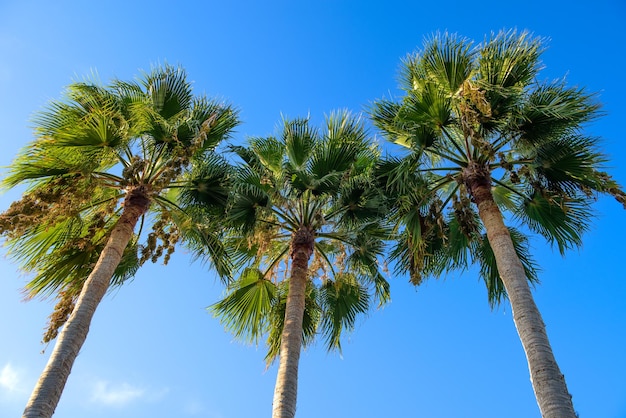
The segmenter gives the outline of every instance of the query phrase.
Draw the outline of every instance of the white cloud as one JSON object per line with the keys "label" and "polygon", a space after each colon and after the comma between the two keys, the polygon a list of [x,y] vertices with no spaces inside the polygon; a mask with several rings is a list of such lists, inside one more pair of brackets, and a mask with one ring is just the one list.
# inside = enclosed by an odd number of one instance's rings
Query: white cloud
{"label": "white cloud", "polygon": [[[7,411],[7,407],[13,409],[15,413],[10,415],[16,415],[21,412],[24,404],[28,398],[31,388],[29,379],[26,378],[25,372],[22,368],[16,367],[8,361],[4,366],[0,366],[0,398],[1,410]],[[0,414],[4,416],[6,414]]]}
{"label": "white cloud", "polygon": [[9,392],[15,392],[19,390],[20,384],[20,377],[18,371],[10,364],[12,363],[7,363],[0,372],[0,387],[1,387]]}
{"label": "white cloud", "polygon": [[144,397],[146,393],[145,389],[133,386],[127,383],[123,383],[119,385],[114,385],[104,381],[99,381],[95,384],[90,401],[110,406],[114,406],[118,407],[126,405],[131,402]]}

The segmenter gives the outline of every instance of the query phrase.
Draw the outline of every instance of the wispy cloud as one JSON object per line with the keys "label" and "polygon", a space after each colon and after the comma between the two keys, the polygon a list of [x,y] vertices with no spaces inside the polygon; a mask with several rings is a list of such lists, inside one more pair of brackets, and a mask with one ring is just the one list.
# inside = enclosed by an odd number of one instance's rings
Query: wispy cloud
{"label": "wispy cloud", "polygon": [[106,406],[117,407],[125,406],[135,401],[150,402],[157,402],[164,398],[169,392],[169,388],[154,389],[130,384],[126,382],[118,383],[114,383],[104,380],[97,380],[93,386],[89,400],[91,402]]}
{"label": "wispy cloud", "polygon": [[11,363],[7,363],[0,372],[0,387],[9,392],[15,392],[19,391],[20,387],[20,377],[18,371],[13,367]]}
{"label": "wispy cloud", "polygon": [[92,391],[91,401],[97,403],[112,406],[120,407],[128,404],[145,396],[146,394],[146,390],[126,383],[114,384],[104,381],[97,381]]}
{"label": "wispy cloud", "polygon": [[0,404],[2,404],[2,408],[0,410],[8,408],[15,408],[15,414],[19,413],[20,409],[24,402],[28,399],[29,389],[32,388],[30,380],[27,377],[25,372],[22,368],[14,366],[11,362],[7,362],[2,366],[0,366]]}

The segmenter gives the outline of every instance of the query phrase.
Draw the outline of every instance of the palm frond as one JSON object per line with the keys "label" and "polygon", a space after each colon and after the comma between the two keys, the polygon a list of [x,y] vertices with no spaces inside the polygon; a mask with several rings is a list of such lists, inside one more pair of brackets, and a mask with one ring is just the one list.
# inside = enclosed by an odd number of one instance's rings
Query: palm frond
{"label": "palm frond", "polygon": [[152,105],[157,112],[165,119],[171,118],[190,108],[193,98],[191,83],[187,79],[185,70],[181,67],[175,67],[167,65],[157,66],[153,67],[149,73],[145,73],[140,81],[147,92],[152,101]]}
{"label": "palm frond", "polygon": [[233,267],[233,262],[227,248],[224,243],[224,225],[220,224],[218,219],[214,218],[209,218],[206,223],[186,222],[180,222],[176,224],[182,235],[182,240],[189,249],[195,259],[199,259],[213,267],[219,278],[224,282],[229,281],[232,275]]}
{"label": "palm frond", "polygon": [[444,91],[451,95],[456,93],[462,85],[473,74],[473,54],[471,41],[456,34],[447,33],[437,34],[425,40],[423,50],[406,58],[403,62],[404,71],[402,85],[409,90],[421,89],[423,80],[436,83],[440,91]]}
{"label": "palm frond", "polygon": [[480,49],[480,56],[478,60],[479,80],[488,84],[490,93],[495,93],[501,95],[509,88],[526,86],[534,80],[540,68],[540,56],[543,51],[542,40],[527,32],[518,33],[514,30],[491,33],[490,38],[486,40]]}
{"label": "palm frond", "polygon": [[592,215],[588,199],[581,197],[569,197],[559,194],[543,194],[536,192],[524,200],[515,215],[519,219],[552,244],[556,244],[561,254],[564,254],[567,249],[580,246],[582,242],[582,235],[588,228]]}
{"label": "palm frond", "polygon": [[[275,176],[279,177],[284,167],[286,148],[285,144],[274,137],[260,138],[262,137],[254,137],[249,139],[250,145],[250,151],[254,152],[254,158],[258,158],[263,167],[269,169]],[[250,164],[250,161],[245,161],[249,164]]]}
{"label": "palm frond", "polygon": [[275,301],[277,291],[275,285],[270,281],[264,278],[261,272],[256,269],[249,268],[244,270],[240,278],[233,283],[225,298],[213,305],[209,308],[236,337],[244,341],[256,343],[260,337],[266,333],[269,322],[268,316]]}
{"label": "palm frond", "polygon": [[[20,239],[9,241],[10,248],[20,249],[11,253],[19,261],[24,270],[36,273],[26,287],[31,297],[37,296],[46,297],[58,292],[68,287],[75,287],[80,288],[93,269],[107,241],[109,231],[113,228],[115,217],[106,218],[99,213],[88,219],[75,217],[67,219],[52,226],[34,228]],[[117,267],[111,279],[111,286],[118,286],[135,274],[140,264],[137,257],[137,246],[129,245],[124,251],[121,262]]]}
{"label": "palm frond", "polygon": [[367,129],[364,122],[360,116],[354,115],[347,110],[341,110],[332,112],[326,116],[326,129],[322,143],[347,143],[351,144],[356,148],[362,148],[369,145],[369,137]]}
{"label": "palm frond", "polygon": [[493,198],[497,205],[507,211],[515,211],[517,207],[517,203],[521,195],[523,195],[524,191],[520,184],[513,183],[510,179],[503,179],[494,181],[494,186],[492,189]]}
{"label": "palm frond", "polygon": [[404,100],[404,105],[398,114],[398,118],[404,123],[404,130],[414,130],[419,133],[419,129],[432,132],[431,136],[423,134],[414,136],[414,138],[422,139],[416,143],[426,147],[431,146],[434,140],[426,141],[423,139],[432,138],[436,138],[441,128],[450,125],[453,121],[453,112],[450,94],[440,88],[433,83],[427,83],[419,91],[411,92]]}
{"label": "palm frond", "polygon": [[587,92],[581,88],[567,86],[564,80],[557,80],[550,83],[537,85],[522,102],[513,123],[512,129],[519,133],[519,144],[521,148],[536,146],[548,141],[557,140],[560,136],[574,134],[579,130],[581,125],[596,118],[600,115],[599,110],[600,106],[595,99],[595,95]]}
{"label": "palm frond", "polygon": [[287,162],[293,171],[301,171],[305,169],[305,165],[313,148],[319,137],[318,131],[309,125],[308,119],[297,119],[293,120],[283,120],[282,141],[285,145],[285,150],[287,157]]}
{"label": "palm frond", "polygon": [[605,157],[595,149],[597,140],[593,138],[577,136],[567,136],[542,144],[536,148],[535,158],[532,164],[533,171],[537,176],[537,180],[541,187],[554,192],[564,192],[571,195],[581,191],[602,189],[602,179],[596,175],[598,166],[605,162]]}
{"label": "palm frond", "polygon": [[[200,142],[202,153],[202,157],[206,157],[206,151],[213,151],[219,143],[230,138],[236,126],[240,124],[239,114],[239,110],[229,104],[210,100],[205,97],[194,98],[192,110],[186,125],[189,126],[189,140],[192,144]],[[179,128],[178,138],[183,137],[182,133]]]}
{"label": "palm frond", "polygon": [[389,140],[405,147],[410,147],[410,136],[396,120],[396,116],[402,105],[394,101],[387,99],[380,99],[371,104],[368,109],[368,113],[374,125],[382,131],[382,134],[386,136]]}
{"label": "palm frond", "polygon": [[224,158],[213,153],[195,164],[192,169],[186,176],[185,182],[181,189],[179,199],[181,206],[200,206],[205,209],[212,207],[226,208],[230,185],[232,172],[232,168]]}
{"label": "palm frond", "polygon": [[357,318],[357,315],[367,313],[369,305],[369,296],[367,290],[361,286],[353,275],[347,274],[339,274],[335,276],[335,280],[327,280],[320,290],[320,306],[323,312],[322,319],[320,324],[321,332],[324,336],[326,341],[326,346],[328,350],[336,349],[341,351],[340,337],[342,332],[354,330]]}

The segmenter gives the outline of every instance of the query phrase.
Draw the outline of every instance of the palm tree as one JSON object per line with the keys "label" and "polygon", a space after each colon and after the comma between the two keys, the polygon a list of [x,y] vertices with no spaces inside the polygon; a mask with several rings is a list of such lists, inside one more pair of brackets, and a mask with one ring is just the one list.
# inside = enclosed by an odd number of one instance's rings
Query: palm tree
{"label": "palm tree", "polygon": [[[9,187],[26,183],[28,191],[0,217],[0,230],[7,240],[14,255],[26,270],[35,271],[36,275],[29,287],[32,294],[60,293],[60,302],[51,320],[50,334],[43,339],[53,339],[55,330],[71,314],[59,336],[50,358],[26,406],[23,417],[49,417],[53,414],[75,359],[86,338],[91,319],[100,301],[111,285],[119,285],[147,259],[170,255],[182,232],[197,231],[195,238],[206,236],[206,229],[195,228],[175,202],[175,188],[194,187],[183,176],[192,163],[211,160],[218,167],[224,163],[207,157],[238,123],[236,113],[230,106],[193,95],[184,70],[168,66],[155,68],[136,82],[113,81],[107,88],[95,82],[79,82],[69,86],[65,99],[54,102],[36,118],[36,139],[24,149],[12,165],[4,184]],[[139,245],[135,226],[153,221],[153,231],[149,234],[145,245]],[[227,267],[218,260],[217,269]],[[202,184],[215,184],[212,179]]]}
{"label": "palm tree", "polygon": [[327,347],[340,349],[340,333],[353,328],[358,314],[366,312],[373,292],[381,304],[388,299],[388,285],[379,268],[378,259],[383,253],[383,240],[387,233],[382,221],[381,197],[373,187],[372,173],[378,158],[377,150],[370,143],[362,122],[346,112],[332,113],[326,120],[326,130],[321,134],[310,126],[307,119],[285,120],[280,137],[251,138],[249,148],[233,147],[243,162],[234,181],[232,199],[229,205],[229,216],[234,226],[226,245],[232,251],[234,263],[242,268],[238,278],[229,289],[225,298],[213,306],[213,310],[236,336],[253,341],[267,334],[268,353],[266,358],[269,364],[279,355],[279,364],[273,404],[273,417],[294,417],[296,408],[298,365],[302,345],[312,342],[317,331],[324,335]]}
{"label": "palm tree", "polygon": [[582,234],[587,228],[592,202],[596,193],[611,194],[624,204],[625,196],[616,183],[600,168],[605,159],[597,149],[598,139],[583,134],[582,125],[599,115],[594,96],[581,89],[569,87],[563,81],[537,82],[542,41],[525,33],[511,31],[493,34],[476,48],[469,40],[450,34],[437,35],[427,41],[421,51],[406,58],[402,64],[401,88],[405,91],[401,101],[379,100],[371,108],[372,119],[390,140],[409,149],[411,153],[403,161],[389,161],[385,178],[396,192],[403,188],[405,192],[396,212],[407,221],[401,234],[403,240],[394,253],[404,267],[411,270],[414,281],[419,282],[421,273],[437,276],[447,268],[462,268],[475,261],[479,262],[493,304],[505,291],[511,303],[514,321],[527,357],[534,391],[543,417],[576,417],[575,411],[563,377],[554,358],[540,313],[533,299],[528,282],[536,279],[525,236],[518,230],[506,228],[505,223],[516,221],[529,231],[542,235],[563,252],[582,243]]}

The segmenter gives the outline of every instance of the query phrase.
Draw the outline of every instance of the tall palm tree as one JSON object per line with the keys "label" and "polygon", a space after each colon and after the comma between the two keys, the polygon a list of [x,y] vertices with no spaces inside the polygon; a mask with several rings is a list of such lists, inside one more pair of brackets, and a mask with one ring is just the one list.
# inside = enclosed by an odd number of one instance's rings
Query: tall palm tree
{"label": "tall palm tree", "polygon": [[469,40],[450,34],[437,35],[428,40],[422,50],[403,60],[401,86],[405,93],[400,101],[378,100],[371,108],[372,119],[390,140],[409,149],[410,153],[406,160],[391,162],[386,176],[393,188],[402,187],[410,192],[403,197],[403,216],[408,220],[402,233],[403,244],[396,248],[395,254],[418,282],[421,274],[438,275],[446,268],[463,267],[474,261],[479,262],[493,302],[505,291],[511,303],[514,321],[527,357],[534,391],[543,417],[576,417],[572,400],[553,354],[541,316],[531,294],[528,279],[536,279],[525,236],[518,230],[506,228],[505,223],[516,221],[532,232],[542,235],[563,253],[569,248],[581,245],[595,193],[612,194],[623,204],[625,195],[611,177],[600,169],[605,158],[597,149],[598,140],[583,133],[583,124],[599,115],[594,96],[581,89],[568,87],[564,81],[542,82],[537,81],[543,42],[525,33],[510,31],[493,34],[475,48]]}
{"label": "tall palm tree", "polygon": [[[182,231],[194,230],[174,200],[176,187],[193,187],[183,176],[192,163],[205,160],[238,122],[236,113],[230,106],[193,95],[184,70],[168,66],[155,68],[136,82],[114,81],[106,88],[95,82],[83,82],[70,85],[63,100],[53,102],[36,119],[36,139],[24,148],[11,167],[4,184],[9,187],[25,183],[29,187],[25,194],[0,217],[0,230],[7,240],[13,253],[25,269],[35,271],[36,276],[29,286],[32,294],[62,292],[57,316],[52,318],[52,332],[72,312],[57,340],[55,347],[25,409],[23,417],[49,417],[53,414],[77,355],[86,338],[91,320],[100,301],[111,285],[119,284],[134,271],[143,260],[170,254]],[[140,222],[155,222],[145,245],[139,246],[135,226]],[[217,268],[225,268],[224,264],[218,261]],[[141,247],[141,259],[136,252]]]}
{"label": "tall palm tree", "polygon": [[383,252],[383,240],[387,233],[382,221],[381,195],[373,188],[372,173],[379,155],[369,140],[362,122],[346,112],[330,114],[322,133],[311,127],[306,119],[286,120],[279,137],[251,138],[249,148],[235,147],[235,151],[244,160],[234,181],[232,200],[229,206],[229,216],[234,226],[232,234],[226,245],[232,250],[234,263],[242,267],[239,277],[222,300],[211,308],[237,336],[254,341],[267,334],[268,364],[278,355],[279,364],[273,404],[273,417],[294,417],[296,408],[298,365],[302,345],[310,343],[317,332],[324,334],[328,348],[340,348],[340,333],[344,330],[353,328],[358,314],[368,311],[372,291],[381,303],[388,299],[388,285],[381,272],[378,261]]}

